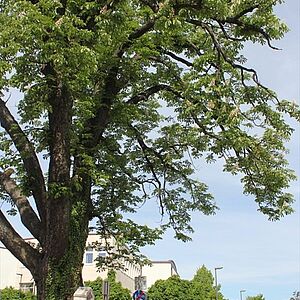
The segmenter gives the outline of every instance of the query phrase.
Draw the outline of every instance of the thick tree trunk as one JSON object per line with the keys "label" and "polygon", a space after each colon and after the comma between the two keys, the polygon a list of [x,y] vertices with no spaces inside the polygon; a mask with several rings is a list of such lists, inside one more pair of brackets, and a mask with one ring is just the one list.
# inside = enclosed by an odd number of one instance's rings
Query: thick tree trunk
{"label": "thick tree trunk", "polygon": [[52,227],[49,229],[53,232],[47,236],[48,240],[43,251],[44,254],[40,262],[38,269],[33,272],[37,287],[37,294],[38,300],[67,300],[71,299],[76,289],[82,285],[82,262],[85,249],[86,240],[88,235],[88,219],[86,206],[86,202],[80,201],[73,203],[69,219],[70,223],[69,228],[67,233],[68,235],[67,241],[62,240],[65,234],[60,234],[60,230],[62,230],[61,224],[56,224],[52,223]]}
{"label": "thick tree trunk", "polygon": [[63,258],[58,261],[49,258],[45,259],[41,266],[40,271],[41,277],[36,280],[37,290],[37,300],[68,300],[72,299],[73,294],[78,287],[82,285],[81,273],[82,269],[82,256],[81,254],[84,249],[82,251],[75,253],[69,250]]}

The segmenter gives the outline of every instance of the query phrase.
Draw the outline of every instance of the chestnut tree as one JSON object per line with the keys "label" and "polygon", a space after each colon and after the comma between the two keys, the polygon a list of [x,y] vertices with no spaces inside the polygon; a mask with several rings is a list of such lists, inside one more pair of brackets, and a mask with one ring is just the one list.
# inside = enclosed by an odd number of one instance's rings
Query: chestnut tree
{"label": "chestnut tree", "polygon": [[[120,246],[128,244],[127,253],[120,253],[132,259],[140,246],[152,243],[168,228],[173,228],[177,239],[186,240],[192,229],[190,225],[191,212],[196,211],[206,214],[214,214],[216,205],[206,185],[201,180],[201,172],[195,171],[192,159],[200,159],[205,164],[222,159],[225,173],[240,174],[245,193],[253,195],[260,211],[273,220],[292,212],[293,196],[285,191],[295,176],[287,166],[285,142],[290,138],[293,130],[286,121],[289,117],[299,119],[299,108],[293,103],[279,99],[276,94],[260,82],[256,71],[248,65],[242,51],[246,43],[259,43],[276,50],[273,42],[283,36],[288,29],[274,14],[274,6],[282,0],[152,0],[0,0],[0,86],[1,90],[0,111],[1,134],[0,153],[0,174],[1,198],[6,199],[18,213],[24,225],[38,242],[38,246],[34,247],[26,242],[9,222],[5,211],[0,211],[0,240],[31,272],[37,285],[38,299],[68,300],[81,282],[82,259],[90,220],[97,220],[97,230],[102,237],[114,236]],[[136,212],[145,201],[156,201],[163,218],[160,228],[151,228],[136,223],[126,216]],[[11,94],[16,97],[17,107],[13,108]]]}

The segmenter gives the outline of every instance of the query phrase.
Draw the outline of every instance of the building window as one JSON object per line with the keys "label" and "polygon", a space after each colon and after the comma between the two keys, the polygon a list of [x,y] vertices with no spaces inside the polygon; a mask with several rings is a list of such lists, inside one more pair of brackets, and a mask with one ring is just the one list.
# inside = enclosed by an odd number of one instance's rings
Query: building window
{"label": "building window", "polygon": [[34,291],[34,283],[32,282],[28,283],[20,283],[20,290],[24,292],[29,292],[29,291],[33,293]]}
{"label": "building window", "polygon": [[99,251],[99,252],[98,256],[102,258],[108,257],[107,256],[108,253],[105,251]]}
{"label": "building window", "polygon": [[93,262],[93,248],[89,246],[89,247],[86,248],[85,261],[86,264],[92,264]]}
{"label": "building window", "polygon": [[86,263],[89,264],[93,263],[93,253],[91,252],[87,252],[86,255]]}

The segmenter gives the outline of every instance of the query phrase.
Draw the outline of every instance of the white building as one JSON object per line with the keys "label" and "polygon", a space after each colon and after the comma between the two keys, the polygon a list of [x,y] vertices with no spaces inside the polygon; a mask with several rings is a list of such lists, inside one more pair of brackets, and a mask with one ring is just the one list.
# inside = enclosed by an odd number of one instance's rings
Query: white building
{"label": "white building", "polygon": [[20,269],[20,264],[18,260],[4,247],[0,246],[0,289],[2,289],[10,286],[19,288],[19,283],[21,282],[21,278],[23,274],[21,276]]}
{"label": "white building", "polygon": [[[122,286],[127,288],[131,291],[134,291],[137,287],[138,278],[143,277],[143,288],[148,289],[157,279],[166,279],[173,275],[178,275],[175,263],[171,260],[166,261],[153,261],[151,266],[143,266],[142,268],[138,265],[127,262],[125,264],[125,270],[116,270],[116,280],[120,282]],[[28,290],[35,292],[35,286],[33,278],[30,272],[4,247],[0,247],[0,289],[11,286],[17,289]],[[107,274],[108,270],[103,271],[99,271],[96,265],[97,263],[97,257],[107,255],[107,251],[97,250],[97,247],[93,247],[94,243],[101,242],[98,235],[94,234],[89,234],[86,245],[86,250],[83,259],[83,266],[82,273],[83,281],[91,281],[99,277],[103,279],[107,278]],[[32,243],[36,240],[30,238],[26,240]],[[108,242],[112,245],[114,245],[114,241],[112,240]]]}
{"label": "white building", "polygon": [[172,260],[167,260],[165,261],[153,261],[152,260],[151,265],[147,265],[142,267],[142,276],[145,277],[144,280],[146,286],[143,289],[148,290],[156,281],[160,279],[164,280],[174,275],[179,275],[174,261]]}

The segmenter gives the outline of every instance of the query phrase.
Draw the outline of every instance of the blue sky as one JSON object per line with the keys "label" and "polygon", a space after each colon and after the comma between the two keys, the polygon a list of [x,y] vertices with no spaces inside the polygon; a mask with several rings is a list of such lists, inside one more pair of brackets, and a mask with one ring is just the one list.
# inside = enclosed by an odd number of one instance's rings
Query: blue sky
{"label": "blue sky", "polygon": [[[218,271],[218,281],[222,286],[221,290],[225,297],[231,300],[240,299],[239,291],[245,288],[244,298],[262,293],[266,300],[289,300],[293,291],[300,290],[300,212],[299,180],[293,183],[290,189],[297,200],[294,205],[295,213],[277,222],[269,222],[266,217],[259,213],[253,199],[243,195],[241,185],[238,179],[227,174],[222,174],[220,165],[214,165],[201,171],[201,179],[207,183],[214,195],[220,209],[215,216],[206,217],[201,215],[194,215],[193,224],[195,231],[192,237],[193,241],[189,243],[182,243],[172,239],[172,232],[167,233],[163,240],[159,241],[155,246],[145,248],[144,252],[153,260],[172,259],[176,262],[181,277],[191,279],[195,273],[197,268],[204,264],[213,271],[214,267],[223,266],[222,270]],[[245,53],[248,58],[248,65],[255,67],[259,74],[260,81],[277,92],[281,98],[294,100],[299,103],[299,45],[300,41],[299,37],[300,27],[299,23],[300,9],[298,0],[287,0],[285,4],[281,5],[277,8],[277,13],[288,25],[290,30],[282,40],[274,44],[283,50],[275,51],[258,45],[248,48]],[[294,124],[297,129],[289,145],[290,153],[288,157],[292,168],[300,175],[300,153],[299,124]],[[145,223],[150,217],[145,207]]]}
{"label": "blue sky", "polygon": [[[223,286],[221,290],[225,297],[231,300],[239,300],[239,290],[245,289],[244,297],[262,293],[267,300],[288,300],[294,290],[300,290],[300,220],[299,216],[300,208],[299,181],[293,183],[290,189],[297,200],[294,206],[296,212],[278,222],[269,222],[266,217],[259,213],[253,199],[242,194],[242,188],[238,178],[227,174],[222,174],[222,165],[216,164],[201,170],[201,180],[208,184],[220,208],[216,215],[209,217],[194,213],[192,224],[195,230],[192,242],[183,243],[173,239],[173,235],[171,231],[166,234],[163,240],[157,242],[155,246],[143,248],[143,252],[153,260],[173,259],[182,278],[191,279],[198,268],[203,264],[211,270],[219,266],[225,267],[218,274],[218,281]],[[258,45],[247,49],[248,65],[254,67],[258,71],[261,82],[276,91],[280,97],[297,101],[299,104],[299,50],[299,36],[300,28],[299,21],[300,9],[298,0],[287,0],[285,4],[281,5],[277,10],[279,16],[287,23],[291,30],[281,42],[274,43],[283,51],[275,51]],[[297,129],[289,145],[290,149],[289,160],[292,168],[300,175],[300,152],[299,125],[295,125]],[[146,205],[137,217],[140,222],[150,224],[160,224],[160,215],[154,213],[152,205]],[[19,230],[25,235],[25,231]]]}

